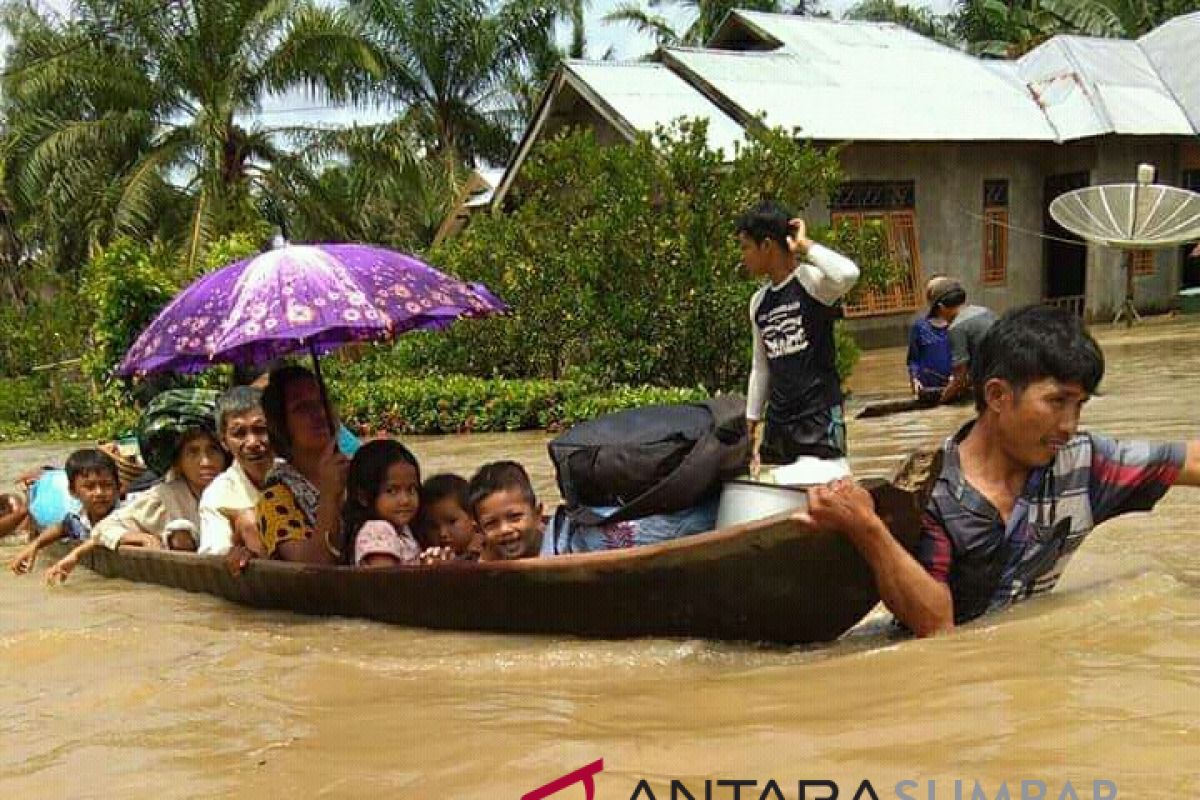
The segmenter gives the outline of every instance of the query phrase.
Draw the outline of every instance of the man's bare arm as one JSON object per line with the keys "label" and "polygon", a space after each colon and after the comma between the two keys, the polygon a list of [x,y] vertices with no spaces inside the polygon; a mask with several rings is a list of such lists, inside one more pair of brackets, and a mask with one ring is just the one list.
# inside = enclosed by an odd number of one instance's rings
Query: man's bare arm
{"label": "man's bare arm", "polygon": [[948,587],[935,579],[900,545],[874,510],[874,504],[869,492],[849,479],[809,491],[808,513],[818,525],[838,530],[849,539],[870,566],[882,600],[887,608],[905,625],[917,635],[924,637],[951,630],[954,626],[953,599]]}

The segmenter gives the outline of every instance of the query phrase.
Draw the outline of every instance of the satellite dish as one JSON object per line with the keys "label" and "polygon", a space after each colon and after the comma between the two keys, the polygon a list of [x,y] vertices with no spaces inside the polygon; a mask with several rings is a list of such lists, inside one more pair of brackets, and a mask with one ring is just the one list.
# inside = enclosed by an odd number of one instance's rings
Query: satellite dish
{"label": "satellite dish", "polygon": [[1141,250],[1172,247],[1200,240],[1200,194],[1171,186],[1129,183],[1086,187],[1066,193],[1056,198],[1049,207],[1051,217],[1063,227],[1087,241],[1116,248]]}

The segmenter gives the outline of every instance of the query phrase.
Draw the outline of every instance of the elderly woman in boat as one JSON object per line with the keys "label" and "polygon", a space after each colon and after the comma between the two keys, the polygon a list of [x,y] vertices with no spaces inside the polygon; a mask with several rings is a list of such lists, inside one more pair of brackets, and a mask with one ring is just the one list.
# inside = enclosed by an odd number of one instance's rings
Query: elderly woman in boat
{"label": "elderly woman in boat", "polygon": [[159,395],[147,408],[138,426],[139,449],[147,466],[156,473],[164,476],[164,480],[117,509],[95,525],[90,538],[48,570],[47,579],[52,582],[65,580],[85,553],[99,545],[114,550],[126,547],[144,547],[154,549],[196,550],[199,537],[199,496],[228,465],[228,457],[217,438],[214,414],[216,393],[208,390],[170,390]]}
{"label": "elderly woman in boat", "polygon": [[[275,465],[267,476],[256,510],[258,543],[251,547],[269,557],[298,562],[333,564],[340,560],[344,535],[340,521],[348,464],[348,458],[338,450],[331,421],[335,418],[313,374],[302,366],[285,366],[271,372],[262,402],[273,449],[283,460]],[[238,530],[246,530],[243,516]]]}

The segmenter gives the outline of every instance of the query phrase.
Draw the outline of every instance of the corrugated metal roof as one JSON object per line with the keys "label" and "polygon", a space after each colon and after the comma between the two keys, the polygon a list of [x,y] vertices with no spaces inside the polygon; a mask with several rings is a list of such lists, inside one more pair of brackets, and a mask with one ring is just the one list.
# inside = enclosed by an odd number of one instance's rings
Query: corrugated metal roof
{"label": "corrugated metal roof", "polygon": [[[768,124],[800,129],[801,135],[817,139],[961,141],[1000,140],[1054,141],[1055,132],[1032,99],[1011,78],[985,66],[983,62],[890,25],[825,25],[821,27],[842,32],[835,44],[820,42],[821,52],[805,49],[799,38],[773,28],[770,34],[795,42],[771,53],[682,49],[667,49],[664,58],[733,102],[748,118],[764,114]],[[861,37],[846,35],[846,30],[862,33]]]}
{"label": "corrugated metal roof", "polygon": [[1139,44],[1171,93],[1187,115],[1193,128],[1200,134],[1200,67],[1196,62],[1200,52],[1200,11],[1174,18],[1141,38]]}
{"label": "corrugated metal roof", "polygon": [[1195,132],[1183,110],[1137,41],[1057,36],[1027,54],[1018,61],[1018,72],[1037,98],[1062,140],[1113,133],[1132,135],[1169,134],[1189,135]]}
{"label": "corrugated metal roof", "polygon": [[745,141],[742,127],[710,100],[662,64],[643,62],[629,63],[570,60],[565,68],[600,98],[634,130],[651,133],[659,125],[668,125],[682,118],[701,118],[708,121],[708,141],[710,147],[732,158],[735,143]]}

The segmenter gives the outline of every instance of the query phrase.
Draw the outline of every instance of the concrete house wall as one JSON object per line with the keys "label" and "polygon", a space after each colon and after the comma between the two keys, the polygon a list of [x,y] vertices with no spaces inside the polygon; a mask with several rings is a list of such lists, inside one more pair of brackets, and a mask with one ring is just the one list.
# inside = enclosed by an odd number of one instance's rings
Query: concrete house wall
{"label": "concrete house wall", "polygon": [[[910,180],[914,182],[917,231],[922,281],[933,274],[949,274],[963,281],[970,301],[999,309],[1039,300],[1042,296],[1042,244],[1039,237],[1010,231],[1008,247],[1008,280],[1001,286],[984,286],[982,278],[983,256],[983,185],[985,180],[1008,179],[1010,225],[1030,231],[1042,230],[1042,175],[1038,160],[1041,145],[1034,143],[852,143],[842,151],[842,164],[848,180]],[[849,322],[857,337],[865,346],[896,344],[904,341],[912,311],[892,315],[857,318]],[[819,210],[823,222],[830,220],[828,207]]]}
{"label": "concrete house wall", "polygon": [[[1111,136],[1064,144],[1026,143],[852,143],[842,150],[842,161],[847,180],[882,181],[913,180],[922,281],[934,274],[950,274],[963,282],[970,300],[998,311],[1043,300],[1046,295],[1046,269],[1043,238],[1045,180],[1052,175],[1087,172],[1090,184],[1131,182],[1139,163],[1152,163],[1159,169],[1159,182],[1178,185],[1181,171],[1190,163],[1182,155],[1195,145],[1179,138]],[[982,209],[984,180],[1009,180],[1009,224],[1007,281],[1000,286],[983,284],[983,238]],[[1087,246],[1085,315],[1095,321],[1109,321],[1123,302],[1125,290],[1124,253],[1095,246]],[[1135,300],[1140,311],[1167,311],[1175,303],[1182,263],[1178,247],[1157,251],[1155,274],[1135,277]],[[904,342],[912,311],[894,314],[850,319],[849,324],[864,347],[892,345]],[[826,201],[815,201],[806,211],[811,217],[827,224],[831,216]]]}

